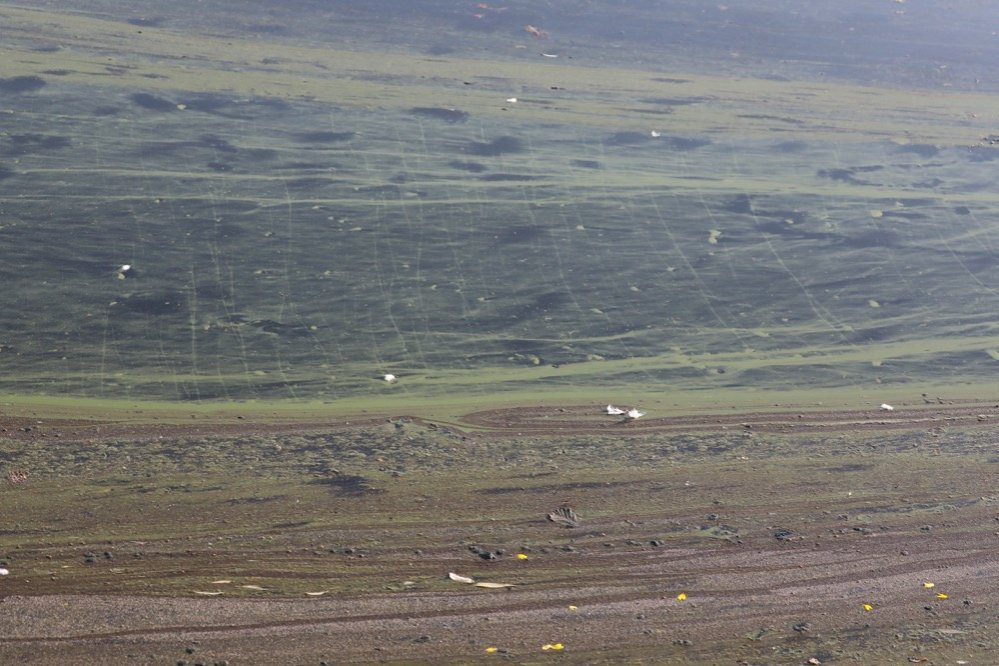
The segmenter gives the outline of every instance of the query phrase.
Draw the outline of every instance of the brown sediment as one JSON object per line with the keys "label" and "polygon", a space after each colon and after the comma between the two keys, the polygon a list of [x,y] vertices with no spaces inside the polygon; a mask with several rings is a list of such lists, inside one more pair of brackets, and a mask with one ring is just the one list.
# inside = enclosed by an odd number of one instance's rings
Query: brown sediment
{"label": "brown sediment", "polygon": [[[891,410],[790,409],[768,412],[649,417],[621,424],[598,405],[552,406],[473,412],[449,424],[408,417],[270,422],[231,419],[202,424],[130,422],[124,419],[2,419],[5,470],[23,460],[28,481],[0,486],[8,524],[0,534],[0,559],[11,574],[0,579],[0,661],[7,663],[335,663],[350,662],[463,663],[492,657],[522,663],[553,658],[542,646],[563,643],[562,658],[578,663],[708,663],[903,662],[910,657],[942,663],[986,658],[998,651],[995,590],[999,584],[999,498],[995,493],[994,403],[966,403]],[[576,509],[581,525],[567,529],[545,518],[560,505]],[[486,590],[446,579],[451,570],[481,581],[513,584],[510,590]]]}

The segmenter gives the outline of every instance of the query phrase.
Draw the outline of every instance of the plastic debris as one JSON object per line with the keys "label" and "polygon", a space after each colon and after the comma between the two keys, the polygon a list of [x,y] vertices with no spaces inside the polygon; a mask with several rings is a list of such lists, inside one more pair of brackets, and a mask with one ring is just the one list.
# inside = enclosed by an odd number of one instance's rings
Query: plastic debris
{"label": "plastic debris", "polygon": [[0,576],[4,576],[9,575],[9,570],[5,568],[0,568]]}
{"label": "plastic debris", "polygon": [[193,593],[198,595],[205,596],[218,596],[224,593],[220,591],[206,591],[194,590]]}
{"label": "plastic debris", "polygon": [[894,411],[894,407],[891,405],[886,403],[882,403],[880,406],[880,410],[885,411]]}
{"label": "plastic debris", "polygon": [[606,413],[609,415],[621,415],[626,414],[627,410],[608,404],[606,408]]}
{"label": "plastic debris", "polygon": [[626,416],[627,418],[632,420],[637,419],[643,417],[647,413],[639,411],[637,408],[632,408],[627,411]]}
{"label": "plastic debris", "polygon": [[305,592],[306,595],[315,597],[324,595],[328,593],[327,589],[322,591],[312,592]]}
{"label": "plastic debris", "polygon": [[454,573],[449,571],[448,575],[449,579],[453,581],[458,582],[469,584],[475,583],[475,580],[473,578]]}
{"label": "plastic debris", "polygon": [[393,374],[389,373],[384,375],[383,375],[382,379],[386,382],[391,384],[392,383],[396,383],[399,379]]}
{"label": "plastic debris", "polygon": [[567,607],[569,611],[574,611],[578,610],[578,607],[575,605],[570,605]]}
{"label": "plastic debris", "polygon": [[518,102],[518,98],[514,97],[509,97],[511,98],[507,98],[505,101],[512,104]]}

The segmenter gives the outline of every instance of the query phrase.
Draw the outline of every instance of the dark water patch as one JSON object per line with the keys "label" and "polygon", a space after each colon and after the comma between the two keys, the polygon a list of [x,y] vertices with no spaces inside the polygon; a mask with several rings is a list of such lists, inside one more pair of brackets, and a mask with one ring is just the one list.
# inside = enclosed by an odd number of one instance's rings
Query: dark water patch
{"label": "dark water patch", "polygon": [[12,177],[16,175],[16,172],[6,167],[0,166],[0,181],[2,181]]}
{"label": "dark water patch", "polygon": [[752,215],[753,211],[752,198],[746,194],[739,194],[732,199],[721,204],[720,208],[726,212],[738,214],[747,214]]}
{"label": "dark water patch", "polygon": [[863,249],[882,248],[900,248],[903,244],[903,237],[897,230],[885,228],[873,229],[839,237],[838,243],[843,246],[853,248]]}
{"label": "dark water patch", "polygon": [[107,105],[97,107],[92,111],[92,115],[104,117],[117,115],[122,112],[122,108],[118,107]]}
{"label": "dark water patch", "polygon": [[126,20],[127,23],[134,26],[143,27],[160,27],[165,24],[165,18],[161,17],[134,17]]}
{"label": "dark water patch", "polygon": [[682,84],[691,82],[691,80],[685,79],[676,78],[658,77],[654,77],[650,80],[657,82],[667,83],[674,84]]}
{"label": "dark water patch", "polygon": [[940,203],[938,199],[934,198],[899,198],[897,201],[902,204],[902,206],[909,208],[913,208],[938,205]]}
{"label": "dark water patch", "polygon": [[238,151],[238,148],[225,139],[212,134],[205,134],[198,137],[197,142],[199,144],[220,152],[230,153],[234,153]]}
{"label": "dark water patch", "polygon": [[999,152],[996,148],[984,146],[972,146],[967,149],[967,155],[970,162],[990,162],[999,159]]}
{"label": "dark water patch", "polygon": [[385,492],[383,489],[375,488],[370,485],[369,481],[365,477],[357,475],[337,474],[338,475],[312,480],[311,484],[329,486],[336,495],[345,496],[358,496],[370,494],[380,494]]}
{"label": "dark water patch", "polygon": [[548,234],[548,229],[544,226],[533,224],[515,224],[504,228],[494,237],[502,244],[525,243],[529,243],[537,240]]}
{"label": "dark water patch", "polygon": [[707,102],[710,98],[702,97],[657,97],[653,98],[646,98],[638,100],[643,103],[649,104],[671,106],[684,106]]}
{"label": "dark water patch", "polygon": [[161,97],[147,93],[134,93],[128,98],[136,105],[144,109],[159,112],[170,112],[178,110],[177,103]]}
{"label": "dark water patch", "polygon": [[953,212],[958,215],[962,215],[962,216],[971,214],[971,210],[966,206],[957,206],[953,208]]}
{"label": "dark water patch", "polygon": [[66,76],[77,72],[73,71],[75,70],[61,69],[44,70],[43,73],[48,75],[55,76]]}
{"label": "dark water patch", "polygon": [[307,143],[336,143],[348,141],[354,137],[354,132],[340,132],[317,130],[319,131],[310,131],[300,132],[293,135],[296,141]]}
{"label": "dark water patch", "polygon": [[213,161],[206,164],[206,166],[209,170],[220,173],[233,171],[234,168],[232,164],[223,162]]}
{"label": "dark water patch", "polygon": [[18,94],[37,91],[46,85],[47,83],[42,77],[33,76],[19,76],[8,78],[0,78],[0,92],[11,94]]}
{"label": "dark water patch", "polygon": [[480,173],[486,171],[488,167],[482,164],[477,162],[454,160],[447,163],[449,167],[472,173]]}
{"label": "dark water patch", "polygon": [[286,324],[270,319],[261,319],[249,322],[251,326],[263,332],[279,336],[285,338],[299,338],[311,336],[315,333],[309,327],[299,324],[292,325]]}
{"label": "dark water patch", "polygon": [[492,157],[506,154],[523,152],[524,148],[521,140],[515,137],[509,136],[503,136],[488,142],[473,142],[467,145],[466,151],[472,154],[482,156]]}
{"label": "dark water patch", "polygon": [[449,55],[456,52],[456,49],[452,46],[444,44],[435,44],[427,48],[424,52],[426,55],[437,56]]}
{"label": "dark water patch", "polygon": [[932,157],[938,155],[940,152],[940,148],[936,146],[927,144],[909,144],[894,147],[895,152],[904,154],[907,153],[915,154],[921,157]]}
{"label": "dark water patch", "polygon": [[288,26],[275,23],[258,23],[246,25],[244,29],[249,32],[253,32],[270,35],[281,36],[292,34],[292,32]]}
{"label": "dark water patch", "polygon": [[778,142],[774,147],[776,150],[782,153],[800,153],[808,148],[807,142],[796,140]]}
{"label": "dark water patch", "polygon": [[765,114],[737,114],[737,118],[764,120],[780,122],[797,125],[802,125],[806,123],[801,120],[797,119]]}
{"label": "dark water patch", "polygon": [[138,293],[118,299],[118,307],[128,312],[156,316],[173,314],[186,309],[187,299],[183,293],[176,291],[164,291],[149,293]]}
{"label": "dark water patch", "polygon": [[918,189],[934,189],[938,188],[946,182],[938,178],[931,178],[926,180],[912,183],[911,187]]}
{"label": "dark water patch", "polygon": [[651,135],[645,132],[629,131],[621,131],[613,134],[604,140],[605,145],[623,146],[649,143],[652,139]]}
{"label": "dark water patch", "polygon": [[661,136],[654,139],[657,143],[662,145],[669,149],[681,151],[688,151],[697,149],[711,144],[711,140],[700,138],[696,138],[673,136]]}
{"label": "dark water patch", "polygon": [[581,159],[571,160],[571,165],[582,168],[593,169],[601,169],[602,165],[598,160]]}
{"label": "dark water patch", "polygon": [[441,120],[447,123],[454,124],[467,122],[470,113],[453,108],[433,107],[411,107],[408,112],[414,115]]}
{"label": "dark water patch", "polygon": [[856,174],[861,173],[868,173],[883,170],[883,166],[878,165],[876,166],[867,166],[846,168],[821,169],[816,172],[819,177],[826,178],[836,181],[862,185],[877,185],[873,182],[856,178]]}
{"label": "dark water patch", "polygon": [[[290,179],[284,182],[284,186],[289,190],[297,191],[297,192],[318,190],[343,181],[335,180],[331,178],[315,177],[300,178]],[[399,189],[395,186],[389,186],[394,193]]]}
{"label": "dark water patch", "polygon": [[250,119],[254,115],[243,112],[250,107],[246,103],[224,95],[205,93],[186,95],[184,99],[186,110],[217,115],[228,118],[243,119]]}
{"label": "dark water patch", "polygon": [[502,182],[506,181],[515,182],[520,182],[542,180],[543,178],[539,176],[533,176],[520,174],[498,173],[493,174],[488,174],[480,177],[480,180],[490,182]]}
{"label": "dark water patch", "polygon": [[4,143],[9,144],[3,147],[3,155],[25,155],[42,151],[63,149],[72,145],[70,140],[67,136],[35,134],[14,134],[6,136]]}

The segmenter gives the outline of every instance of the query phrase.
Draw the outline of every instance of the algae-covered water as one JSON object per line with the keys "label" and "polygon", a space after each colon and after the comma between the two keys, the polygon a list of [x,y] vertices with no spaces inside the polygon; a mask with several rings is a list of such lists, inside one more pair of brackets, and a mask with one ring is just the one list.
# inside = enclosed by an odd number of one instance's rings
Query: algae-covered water
{"label": "algae-covered water", "polygon": [[248,3],[239,11],[192,3],[2,3],[0,51],[0,354],[1,392],[166,400],[288,398],[332,401],[391,392],[426,398],[519,390],[556,397],[560,391],[781,389],[982,384],[996,372],[999,232],[995,132],[999,101],[984,75],[999,46],[986,29],[989,8],[947,12],[895,2],[810,6],[776,1],[745,4],[567,2]]}

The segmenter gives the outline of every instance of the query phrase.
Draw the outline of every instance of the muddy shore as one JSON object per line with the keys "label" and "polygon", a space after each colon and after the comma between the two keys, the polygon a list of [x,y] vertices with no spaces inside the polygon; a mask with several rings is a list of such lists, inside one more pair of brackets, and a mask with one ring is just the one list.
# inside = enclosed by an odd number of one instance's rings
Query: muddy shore
{"label": "muddy shore", "polygon": [[[236,418],[201,424],[135,422],[115,419],[6,417],[0,424],[5,478],[0,489],[9,520],[0,540],[0,558],[10,573],[0,580],[0,659],[6,663],[463,663],[491,659],[530,664],[558,659],[581,663],[983,663],[998,652],[995,591],[999,586],[999,497],[995,493],[994,404],[982,402],[882,411],[794,410],[617,421],[592,404],[476,412],[446,424],[403,415],[331,422],[263,423]],[[580,525],[567,528],[546,517],[561,506],[574,509]],[[509,587],[485,588],[448,579],[450,572]]]}

